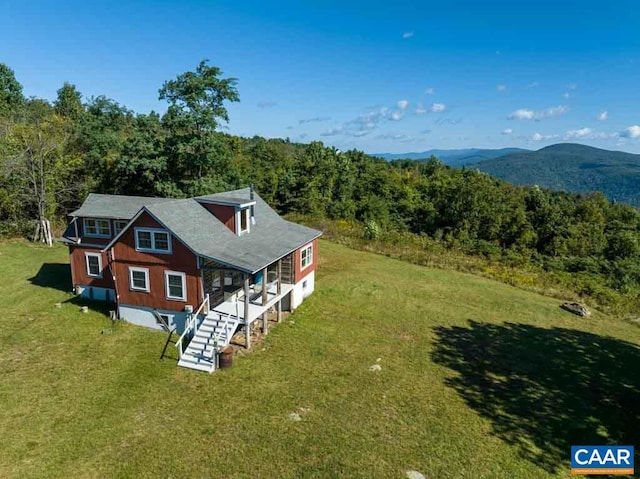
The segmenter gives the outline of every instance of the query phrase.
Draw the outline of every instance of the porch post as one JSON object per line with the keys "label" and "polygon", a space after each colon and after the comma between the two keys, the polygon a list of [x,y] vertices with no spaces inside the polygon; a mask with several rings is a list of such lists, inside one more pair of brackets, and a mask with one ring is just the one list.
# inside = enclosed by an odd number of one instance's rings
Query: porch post
{"label": "porch post", "polygon": [[268,269],[266,268],[262,270],[262,306],[266,305],[267,299],[267,273]]}
{"label": "porch post", "polygon": [[[262,273],[262,306],[265,306],[267,302],[267,279],[268,267],[265,267]],[[268,334],[268,322],[267,313],[266,311],[262,314],[263,330],[263,334]]]}
{"label": "porch post", "polygon": [[282,315],[282,305],[281,303],[282,299],[280,297],[282,290],[281,285],[282,287],[282,274],[281,276],[282,271],[281,258],[277,263],[276,269],[277,281],[277,294],[278,298],[277,307],[277,321],[280,322]]}
{"label": "porch post", "polygon": [[245,275],[244,284],[244,310],[245,332],[245,348],[249,349],[251,345],[250,338],[251,330],[250,332],[251,325],[249,319],[249,275]]}

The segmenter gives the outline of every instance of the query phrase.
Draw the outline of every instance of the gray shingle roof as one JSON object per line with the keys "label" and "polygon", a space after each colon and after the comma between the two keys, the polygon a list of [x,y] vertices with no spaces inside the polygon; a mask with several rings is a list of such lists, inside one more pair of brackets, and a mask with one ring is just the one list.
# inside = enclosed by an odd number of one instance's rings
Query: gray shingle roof
{"label": "gray shingle roof", "polygon": [[174,201],[176,199],[153,197],[127,196],[119,195],[110,195],[90,193],[87,198],[80,208],[70,214],[70,216],[103,218],[130,219],[134,217],[144,205],[148,205]]}
{"label": "gray shingle roof", "polygon": [[[176,199],[90,194],[84,204],[70,215],[81,217],[104,217],[124,219],[131,219],[144,208],[167,228],[177,238],[197,254],[251,273],[259,271],[273,262],[321,235],[319,231],[284,220],[256,194],[254,194],[254,209],[256,223],[251,225],[249,233],[238,236],[208,211],[195,199]],[[199,197],[197,199],[240,204],[245,204],[251,201],[249,188]]]}
{"label": "gray shingle roof", "polygon": [[[191,199],[147,205],[146,209],[178,237],[181,241],[198,254],[252,273],[259,271],[273,262],[321,235],[319,231],[284,220],[255,193],[255,214],[256,224],[250,226],[250,233],[238,237],[196,201]],[[249,188],[225,193],[230,197],[235,197],[245,202],[249,202]],[[222,195],[209,195],[199,199],[216,199],[210,197]]]}

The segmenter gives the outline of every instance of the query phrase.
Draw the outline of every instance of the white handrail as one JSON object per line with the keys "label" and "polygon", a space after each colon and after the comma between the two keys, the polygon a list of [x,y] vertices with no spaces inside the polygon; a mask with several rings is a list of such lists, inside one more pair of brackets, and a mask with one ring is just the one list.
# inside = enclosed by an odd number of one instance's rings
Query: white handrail
{"label": "white handrail", "polygon": [[194,337],[197,332],[198,322],[198,316],[206,304],[209,310],[209,295],[208,293],[202,303],[196,311],[196,312],[191,314],[185,326],[185,329],[183,333],[177,341],[175,345],[178,350],[179,356],[181,359],[182,355],[182,343],[185,336],[192,330]]}

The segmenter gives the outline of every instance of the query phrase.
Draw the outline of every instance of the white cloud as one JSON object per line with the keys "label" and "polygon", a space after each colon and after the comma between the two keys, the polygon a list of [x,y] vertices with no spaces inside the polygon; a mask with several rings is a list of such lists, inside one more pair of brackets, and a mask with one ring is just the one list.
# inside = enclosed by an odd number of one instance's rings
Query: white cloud
{"label": "white cloud", "polygon": [[569,108],[565,106],[559,105],[561,106],[547,108],[541,112],[538,113],[538,117],[541,118],[546,118],[553,117],[565,114],[569,111]]}
{"label": "white cloud", "polygon": [[510,119],[531,119],[535,118],[536,113],[532,110],[526,109],[520,109],[511,113],[508,117]]}
{"label": "white cloud", "polygon": [[530,140],[535,141],[546,141],[555,139],[559,138],[559,135],[543,135],[539,133],[535,133],[535,134],[531,136]]}
{"label": "white cloud", "polygon": [[[387,107],[382,107],[376,106],[370,108],[364,113],[360,115],[356,118],[325,131],[320,134],[322,136],[333,136],[340,135],[356,137],[362,137],[367,135],[377,129],[380,124],[386,121],[398,121],[405,117],[406,109],[391,109]],[[397,106],[401,106],[400,101]]]}
{"label": "white cloud", "polygon": [[578,87],[579,86],[575,83],[571,83],[567,85],[566,84],[566,88],[568,88],[570,90],[576,90]]}
{"label": "white cloud", "polygon": [[277,104],[277,102],[273,101],[261,101],[257,103],[258,108],[264,109],[271,108],[275,107]]}
{"label": "white cloud", "polygon": [[321,133],[320,132],[320,136],[334,136],[338,135],[343,134],[343,130],[341,126],[338,126],[338,127],[330,129]]}
{"label": "white cloud", "polygon": [[545,110],[539,111],[535,111],[528,109],[520,109],[513,112],[508,116],[508,119],[529,120],[533,119],[538,120],[558,116],[566,113],[570,110],[567,106],[559,105],[560,106],[546,108]]}
{"label": "white cloud", "polygon": [[381,134],[376,136],[375,139],[378,140],[383,140],[404,141],[410,141],[414,139],[404,134],[386,133],[385,134]]}
{"label": "white cloud", "polygon": [[315,117],[311,118],[298,120],[300,125],[310,123],[319,122],[323,122],[327,121],[331,119],[330,117]]}
{"label": "white cloud", "polygon": [[640,138],[640,126],[638,125],[634,125],[627,128],[620,133],[620,137],[627,138],[634,138],[632,139]]}
{"label": "white cloud", "polygon": [[410,31],[411,32],[405,32],[402,34],[402,38],[405,39],[406,39],[410,38],[414,36],[414,32]]}
{"label": "white cloud", "polygon": [[608,112],[606,111],[602,111],[598,116],[598,120],[603,121],[607,120],[608,118]]}
{"label": "white cloud", "polygon": [[595,131],[590,128],[585,127],[580,129],[570,130],[566,132],[563,138],[565,140],[582,140],[603,139],[610,138],[617,135],[613,135],[602,132]]}
{"label": "white cloud", "polygon": [[402,110],[404,110],[408,107],[409,103],[407,100],[401,100],[397,102],[397,106]]}
{"label": "white cloud", "polygon": [[506,129],[501,132],[502,135],[509,135],[513,133],[513,130],[509,128]]}
{"label": "white cloud", "polygon": [[435,94],[435,89],[433,88],[428,88],[425,90],[425,94],[429,96],[430,96]]}
{"label": "white cloud", "polygon": [[504,84],[498,84],[496,87],[497,90],[500,91],[505,91],[507,88],[508,87]]}
{"label": "white cloud", "polygon": [[446,109],[446,105],[442,103],[433,103],[428,107],[429,112],[438,113],[444,112]]}
{"label": "white cloud", "polygon": [[571,95],[569,92],[565,92],[562,96],[563,98],[568,99],[572,96]]}
{"label": "white cloud", "polygon": [[527,84],[527,88],[537,88],[539,86],[539,82],[533,82],[528,85]]}
{"label": "white cloud", "polygon": [[423,114],[427,112],[422,102],[418,102],[415,112],[417,114]]}

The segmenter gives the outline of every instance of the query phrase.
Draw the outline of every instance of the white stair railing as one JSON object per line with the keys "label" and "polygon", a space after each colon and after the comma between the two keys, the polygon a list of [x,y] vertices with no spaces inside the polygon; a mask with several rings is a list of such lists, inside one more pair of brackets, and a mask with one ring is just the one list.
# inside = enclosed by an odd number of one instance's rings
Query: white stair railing
{"label": "white stair railing", "polygon": [[183,333],[177,341],[175,345],[178,350],[179,358],[182,359],[183,349],[182,345],[185,337],[192,331],[192,336],[195,336],[197,334],[198,326],[198,317],[203,310],[206,304],[207,310],[208,312],[209,308],[209,294],[207,294],[204,300],[197,310],[189,316],[185,325],[185,329]]}

